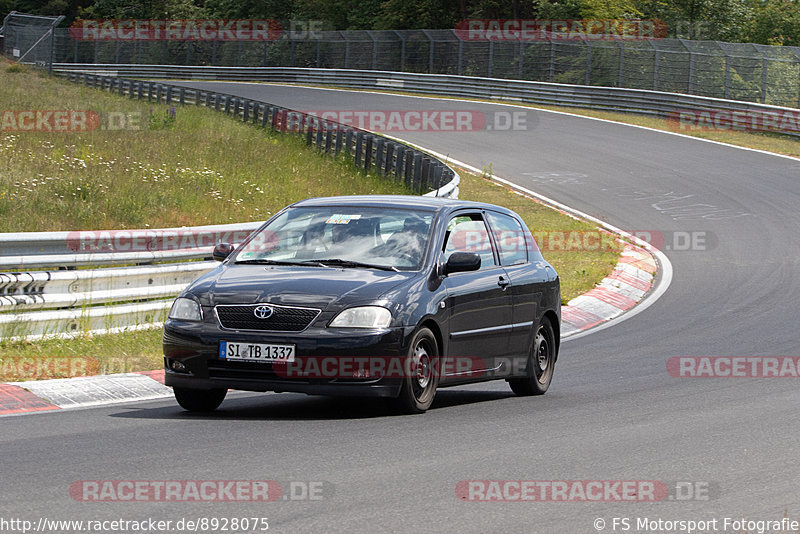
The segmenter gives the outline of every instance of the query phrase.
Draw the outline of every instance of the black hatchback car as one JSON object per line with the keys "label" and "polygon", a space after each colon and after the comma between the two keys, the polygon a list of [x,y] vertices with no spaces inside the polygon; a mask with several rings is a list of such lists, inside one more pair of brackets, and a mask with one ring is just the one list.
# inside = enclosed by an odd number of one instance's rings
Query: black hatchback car
{"label": "black hatchback car", "polygon": [[356,196],[307,199],[289,206],[272,217],[235,250],[230,244],[218,244],[213,251],[221,265],[190,284],[175,300],[163,330],[166,384],[173,387],[178,404],[189,411],[209,411],[219,407],[228,389],[389,398],[402,413],[420,413],[431,407],[437,388],[504,378],[517,395],[543,395],[551,383],[560,343],[560,283],[557,273],[543,258],[531,234],[517,214],[499,206],[458,200],[407,196]]}

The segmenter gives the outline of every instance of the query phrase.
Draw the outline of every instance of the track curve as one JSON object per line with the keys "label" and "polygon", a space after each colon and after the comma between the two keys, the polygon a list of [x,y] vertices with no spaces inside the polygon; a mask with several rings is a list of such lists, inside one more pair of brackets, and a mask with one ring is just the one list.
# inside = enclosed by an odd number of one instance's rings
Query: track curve
{"label": "track curve", "polygon": [[[618,124],[530,110],[525,131],[399,132],[397,136],[493,173],[627,230],[702,231],[713,237],[713,247],[703,251],[666,251],[675,270],[669,291],[645,311],[615,327],[565,342],[553,384],[545,398],[514,398],[503,382],[442,391],[430,413],[417,417],[390,417],[367,403],[289,395],[236,395],[211,417],[188,416],[170,401],[5,419],[1,446],[6,456],[0,486],[2,515],[47,515],[60,518],[214,516],[270,516],[270,528],[279,532],[511,531],[538,532],[596,532],[593,521],[603,517],[610,532],[612,517],[663,519],[704,519],[734,517],[777,521],[785,514],[800,520],[800,464],[796,463],[798,387],[793,379],[677,379],[667,373],[666,362],[671,356],[800,356],[795,312],[800,293],[795,278],[799,270],[800,161]],[[98,504],[73,502],[66,489],[80,479],[253,479],[324,480],[335,486],[335,494],[321,501],[262,504]],[[711,483],[710,500],[651,503],[466,503],[455,497],[456,483],[470,479],[691,481]],[[517,108],[494,104],[271,85],[187,81],[186,86],[214,89],[297,109],[442,110],[513,111]]]}

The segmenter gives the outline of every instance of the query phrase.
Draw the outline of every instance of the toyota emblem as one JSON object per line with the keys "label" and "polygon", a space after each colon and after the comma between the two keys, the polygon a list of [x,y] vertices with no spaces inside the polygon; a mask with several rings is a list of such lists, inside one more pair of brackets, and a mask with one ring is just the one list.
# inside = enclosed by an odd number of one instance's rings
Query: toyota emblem
{"label": "toyota emblem", "polygon": [[273,315],[274,311],[272,307],[264,305],[260,305],[254,309],[254,313],[255,317],[262,320],[267,319]]}

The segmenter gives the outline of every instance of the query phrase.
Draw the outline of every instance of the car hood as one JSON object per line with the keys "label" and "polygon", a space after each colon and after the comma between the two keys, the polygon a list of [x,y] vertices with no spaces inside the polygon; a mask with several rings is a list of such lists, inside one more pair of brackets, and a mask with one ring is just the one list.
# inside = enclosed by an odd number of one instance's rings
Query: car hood
{"label": "car hood", "polygon": [[280,305],[309,306],[324,309],[377,299],[397,285],[409,280],[419,273],[407,272],[392,272],[363,269],[343,268],[266,266],[262,265],[226,265],[214,273],[195,282],[188,290],[205,306],[215,306],[221,304],[249,304],[265,302]]}

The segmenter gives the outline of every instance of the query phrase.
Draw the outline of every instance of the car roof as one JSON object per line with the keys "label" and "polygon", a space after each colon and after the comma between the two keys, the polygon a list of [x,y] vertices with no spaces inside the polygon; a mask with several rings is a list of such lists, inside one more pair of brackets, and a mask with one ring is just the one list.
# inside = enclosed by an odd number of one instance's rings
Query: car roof
{"label": "car roof", "polygon": [[343,196],[311,198],[296,202],[293,206],[311,207],[324,206],[398,208],[431,211],[452,211],[465,208],[478,209],[491,209],[508,213],[513,213],[503,207],[485,203],[439,197],[403,195],[361,195],[359,196]]}

